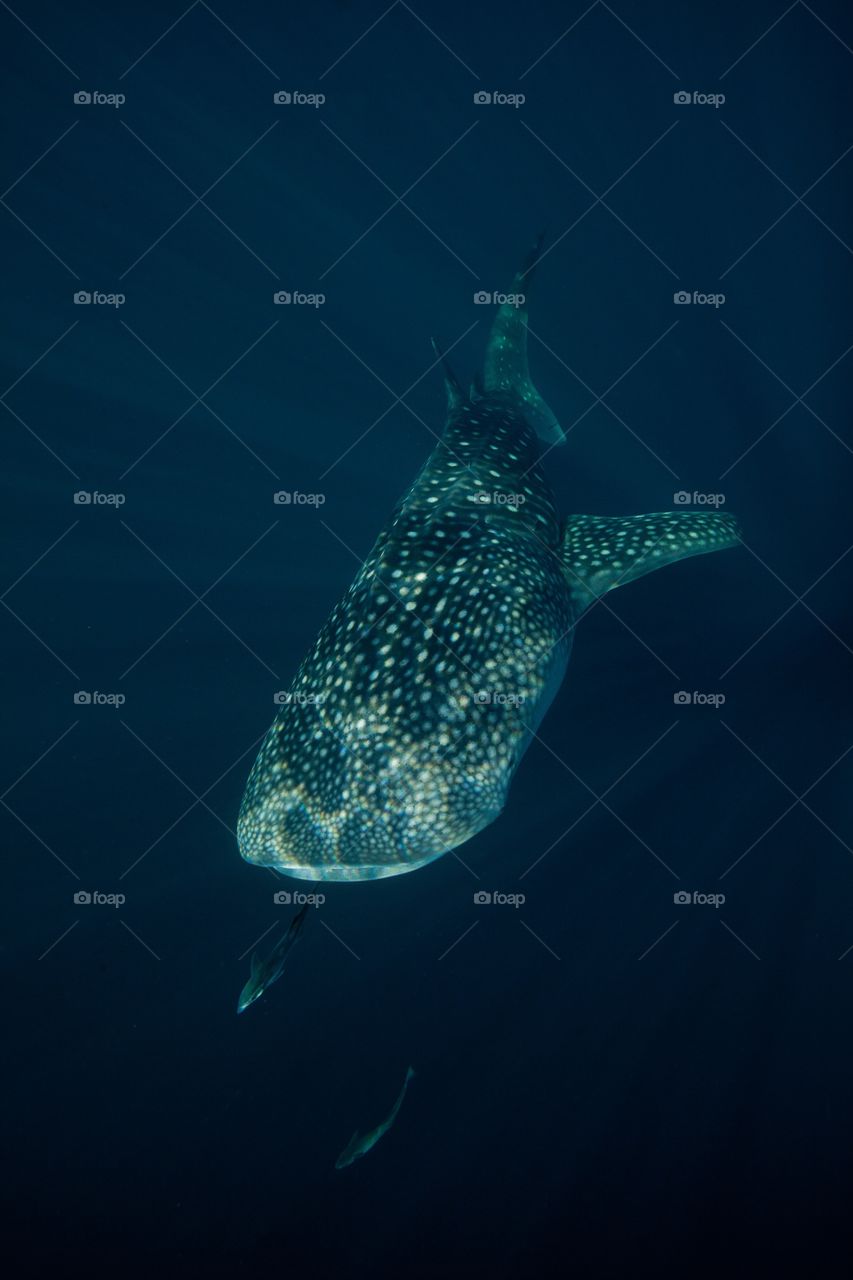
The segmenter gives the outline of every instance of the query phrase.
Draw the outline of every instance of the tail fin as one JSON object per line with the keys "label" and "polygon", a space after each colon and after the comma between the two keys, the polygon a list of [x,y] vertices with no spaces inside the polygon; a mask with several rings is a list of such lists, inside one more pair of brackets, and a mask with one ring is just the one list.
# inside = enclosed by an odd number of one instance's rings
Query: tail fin
{"label": "tail fin", "polygon": [[552,444],[564,443],[566,437],[555,415],[540,395],[530,379],[528,367],[527,342],[528,313],[526,291],[531,283],[535,266],[541,253],[543,238],[540,234],[513,282],[510,300],[500,305],[493,324],[486,352],[484,371],[484,383],[486,391],[503,391],[516,395],[523,404],[525,416],[541,439]]}

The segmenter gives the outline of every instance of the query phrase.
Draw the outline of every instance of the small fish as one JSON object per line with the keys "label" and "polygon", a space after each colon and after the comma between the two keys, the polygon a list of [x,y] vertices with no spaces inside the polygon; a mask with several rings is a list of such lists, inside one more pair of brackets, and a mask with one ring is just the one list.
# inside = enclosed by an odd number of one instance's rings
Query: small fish
{"label": "small fish", "polygon": [[238,1003],[238,1015],[253,1003],[281,976],[287,954],[301,934],[309,904],[306,903],[294,917],[285,933],[266,958],[262,960],[257,951],[252,954],[250,976],[241,992]]}
{"label": "small fish", "polygon": [[354,1132],[351,1138],[335,1162],[335,1169],[342,1169],[350,1165],[355,1161],[369,1152],[384,1135],[392,1125],[401,1107],[409,1080],[416,1074],[413,1068],[409,1066],[399,1095],[387,1119],[372,1130],[363,1135],[359,1135],[358,1130]]}

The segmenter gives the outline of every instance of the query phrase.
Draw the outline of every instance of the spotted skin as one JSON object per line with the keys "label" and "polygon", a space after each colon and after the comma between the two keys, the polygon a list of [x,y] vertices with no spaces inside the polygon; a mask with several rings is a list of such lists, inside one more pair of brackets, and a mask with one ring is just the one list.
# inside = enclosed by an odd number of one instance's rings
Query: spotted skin
{"label": "spotted skin", "polygon": [[[497,314],[487,355],[484,391],[467,400],[447,370],[449,411],[443,436],[384,529],[348,592],[333,611],[298,672],[251,770],[238,821],[238,841],[244,859],[301,879],[346,881],[379,878],[414,870],[460,845],[493,821],[503,808],[510,781],[566,670],[576,622],[593,600],[605,591],[682,557],[733,545],[738,535],[730,516],[678,513],[617,518],[578,516],[562,522],[539,461],[543,441],[559,442],[563,432],[527,377],[525,311],[503,306]],[[515,278],[523,288],[529,267]]]}
{"label": "spotted skin", "polygon": [[460,406],[449,421],[443,439],[378,540],[360,573],[321,631],[263,745],[248,784],[237,832],[244,858],[302,878],[348,880],[391,875],[416,868],[470,838],[500,813],[512,774],[565,669],[571,642],[572,604],[560,557],[561,523],[539,463],[536,439],[509,397],[496,396]]}
{"label": "spotted skin", "polygon": [[702,554],[736,545],[739,540],[738,526],[734,517],[727,513],[704,513],[665,512],[636,517],[606,517],[578,515],[567,520],[562,552],[576,609],[580,610],[608,591],[693,554]]}

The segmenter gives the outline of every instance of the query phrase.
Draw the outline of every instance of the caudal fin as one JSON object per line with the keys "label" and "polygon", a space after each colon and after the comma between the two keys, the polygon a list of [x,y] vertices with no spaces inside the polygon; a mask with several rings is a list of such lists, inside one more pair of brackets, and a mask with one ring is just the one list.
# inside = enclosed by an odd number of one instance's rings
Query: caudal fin
{"label": "caudal fin", "polygon": [[542,247],[544,237],[540,234],[521,269],[515,276],[508,300],[499,306],[492,327],[487,347],[484,369],[484,385],[486,392],[499,391],[515,395],[522,403],[525,417],[543,441],[553,444],[564,444],[566,437],[554,413],[543,399],[530,379],[528,364],[528,315],[527,294]]}

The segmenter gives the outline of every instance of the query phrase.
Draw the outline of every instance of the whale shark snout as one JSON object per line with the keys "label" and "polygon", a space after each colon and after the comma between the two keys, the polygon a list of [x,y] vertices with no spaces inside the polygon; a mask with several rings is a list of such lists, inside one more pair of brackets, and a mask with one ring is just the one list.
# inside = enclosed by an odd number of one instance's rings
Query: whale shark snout
{"label": "whale shark snout", "polygon": [[343,773],[336,805],[321,808],[316,796],[297,797],[284,786],[262,786],[257,794],[248,796],[239,816],[237,835],[242,856],[254,865],[267,866],[294,878],[318,881],[346,881],[381,878],[417,869],[469,839],[496,818],[503,805],[505,787],[497,786],[483,773],[460,774],[449,768],[437,769],[422,761],[418,767],[392,767],[365,777],[359,776],[358,757],[353,757],[352,769]]}

